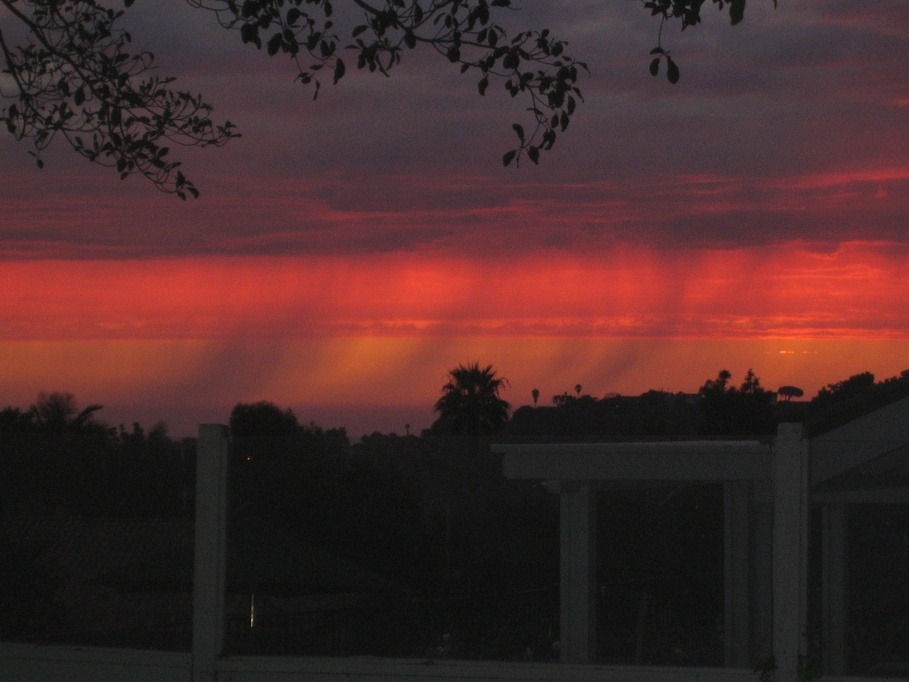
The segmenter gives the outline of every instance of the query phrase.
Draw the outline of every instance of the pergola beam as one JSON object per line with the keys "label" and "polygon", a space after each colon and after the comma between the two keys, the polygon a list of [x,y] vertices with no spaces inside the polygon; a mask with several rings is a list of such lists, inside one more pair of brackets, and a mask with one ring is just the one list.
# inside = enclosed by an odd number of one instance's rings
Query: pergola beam
{"label": "pergola beam", "polygon": [[767,480],[771,477],[771,450],[769,446],[756,441],[688,441],[684,442],[651,442],[541,445],[495,445],[493,450],[503,453],[503,471],[506,477],[517,479],[548,479],[587,481],[651,481],[670,482]]}

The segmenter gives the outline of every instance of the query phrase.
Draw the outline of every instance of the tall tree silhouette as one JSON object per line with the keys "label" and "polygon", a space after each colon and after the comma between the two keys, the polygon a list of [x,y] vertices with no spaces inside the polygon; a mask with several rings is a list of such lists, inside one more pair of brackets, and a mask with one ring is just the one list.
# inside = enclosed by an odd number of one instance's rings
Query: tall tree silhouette
{"label": "tall tree silhouette", "polygon": [[770,434],[776,425],[773,407],[775,392],[763,388],[758,378],[750,368],[739,388],[730,385],[731,373],[724,369],[719,372],[716,379],[706,381],[699,391],[699,406],[702,416],[701,435],[722,436],[756,436]]}
{"label": "tall tree silhouette", "polygon": [[252,404],[239,403],[234,406],[229,419],[229,426],[234,437],[286,437],[295,435],[300,427],[296,415],[289,409],[281,410],[278,406],[269,401],[260,401]]}
{"label": "tall tree silhouette", "polygon": [[500,389],[508,382],[505,378],[497,376],[491,365],[481,368],[478,363],[460,365],[448,373],[448,380],[442,389],[443,396],[436,402],[434,410],[440,414],[433,427],[456,434],[473,435],[493,433],[503,426],[508,418],[509,403],[499,396]]}

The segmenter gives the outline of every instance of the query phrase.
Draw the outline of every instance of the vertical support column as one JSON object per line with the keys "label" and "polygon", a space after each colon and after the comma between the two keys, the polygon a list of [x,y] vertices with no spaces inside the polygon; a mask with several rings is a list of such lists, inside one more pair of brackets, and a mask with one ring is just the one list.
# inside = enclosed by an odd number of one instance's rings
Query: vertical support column
{"label": "vertical support column", "polygon": [[560,492],[560,622],[561,661],[571,663],[590,663],[596,659],[596,494],[591,483],[562,482]]}
{"label": "vertical support column", "polygon": [[844,502],[824,504],[822,511],[822,609],[823,631],[823,671],[825,675],[836,675],[845,673],[847,589],[846,565],[848,505]]}
{"label": "vertical support column", "polygon": [[748,481],[729,481],[724,484],[724,657],[726,667],[749,667],[750,663],[750,565],[750,549],[751,541],[749,508],[750,504],[750,486]]}
{"label": "vertical support column", "polygon": [[221,425],[205,424],[200,426],[197,453],[195,533],[193,605],[193,631],[192,654],[193,682],[213,682],[216,678],[216,662],[223,650],[226,558],[226,533],[228,453],[228,428]]}
{"label": "vertical support column", "polygon": [[803,653],[803,636],[807,603],[806,585],[807,571],[808,460],[807,443],[803,438],[803,428],[801,424],[786,423],[779,425],[773,455],[774,496],[773,559],[773,612],[774,630],[773,651],[777,668],[777,680],[797,680],[799,655]]}

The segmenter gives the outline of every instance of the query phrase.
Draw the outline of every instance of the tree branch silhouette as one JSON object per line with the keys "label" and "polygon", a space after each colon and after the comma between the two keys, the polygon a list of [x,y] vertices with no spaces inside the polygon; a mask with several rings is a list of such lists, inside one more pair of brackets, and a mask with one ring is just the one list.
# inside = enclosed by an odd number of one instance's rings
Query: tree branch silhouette
{"label": "tree branch silhouette", "polygon": [[[0,85],[0,99],[12,101],[0,107],[0,122],[15,139],[28,143],[39,167],[43,167],[42,152],[59,137],[88,161],[114,168],[121,178],[141,174],[161,190],[183,198],[199,196],[195,185],[182,173],[180,160],[173,160],[168,146],[217,147],[240,135],[230,121],[215,123],[211,106],[199,95],[175,88],[175,78],[154,75],[154,54],[132,48],[132,35],[122,27],[122,19],[135,0],[111,0],[123,8],[114,10],[106,0],[0,0],[8,21],[26,34],[20,45],[12,43],[0,22],[0,47],[7,77]],[[528,120],[511,124],[518,141],[501,159],[506,166],[526,158],[535,164],[568,127],[582,96],[578,83],[588,65],[566,54],[567,43],[543,28],[509,34],[498,22],[503,13],[514,9],[510,0],[341,0],[362,14],[356,24],[343,28],[336,25],[332,0],[185,0],[189,6],[214,14],[221,26],[238,32],[242,41],[274,55],[288,55],[301,83],[313,86],[315,97],[326,74],[335,85],[348,73],[345,56],[360,69],[388,76],[402,61],[405,53],[422,45],[431,47],[464,74],[472,74],[481,97],[495,83],[523,103]],[[662,45],[662,24],[678,19],[684,28],[699,23],[703,0],[642,0],[645,8],[661,18],[660,34],[650,69],[655,76],[665,59],[670,82],[678,81],[679,69]],[[746,0],[711,0],[721,10],[727,7],[733,24],[741,21]]]}

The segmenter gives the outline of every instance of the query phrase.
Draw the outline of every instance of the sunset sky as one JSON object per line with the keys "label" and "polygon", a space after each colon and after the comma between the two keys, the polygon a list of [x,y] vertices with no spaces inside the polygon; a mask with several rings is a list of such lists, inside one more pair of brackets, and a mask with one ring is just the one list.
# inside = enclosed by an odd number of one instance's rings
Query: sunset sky
{"label": "sunset sky", "polygon": [[462,362],[490,363],[511,382],[503,396],[517,407],[538,387],[544,401],[581,383],[585,392],[638,394],[651,388],[692,392],[724,367],[739,381],[751,367],[768,388],[796,384],[810,397],[822,386],[866,370],[882,379],[909,368],[909,32],[904,0],[778,0],[752,0],[739,27],[705,4],[705,23],[694,29],[667,28],[663,40],[682,69],[678,85],[646,70],[659,25],[639,3],[627,0],[525,1],[501,23],[510,29],[550,27],[592,71],[580,84],[586,101],[540,165],[502,168],[501,157],[514,141],[510,123],[522,120],[524,103],[491,86],[481,99],[474,82],[431,51],[412,51],[391,78],[352,71],[336,88],[326,83],[315,102],[284,59],[265,57],[178,0],[138,1],[131,24],[135,43],[156,53],[162,74],[176,74],[180,86],[203,93],[244,135],[221,150],[187,151],[184,166],[203,196],[183,203],[136,177],[122,182],[112,172],[92,167],[61,145],[50,150],[40,172],[23,146],[0,134],[0,405],[28,406],[40,391],[70,390],[82,404],[102,402],[108,423],[166,421],[173,435],[191,435],[199,422],[224,422],[236,401],[270,400],[326,427],[346,426],[352,435],[427,427],[447,370]]}

